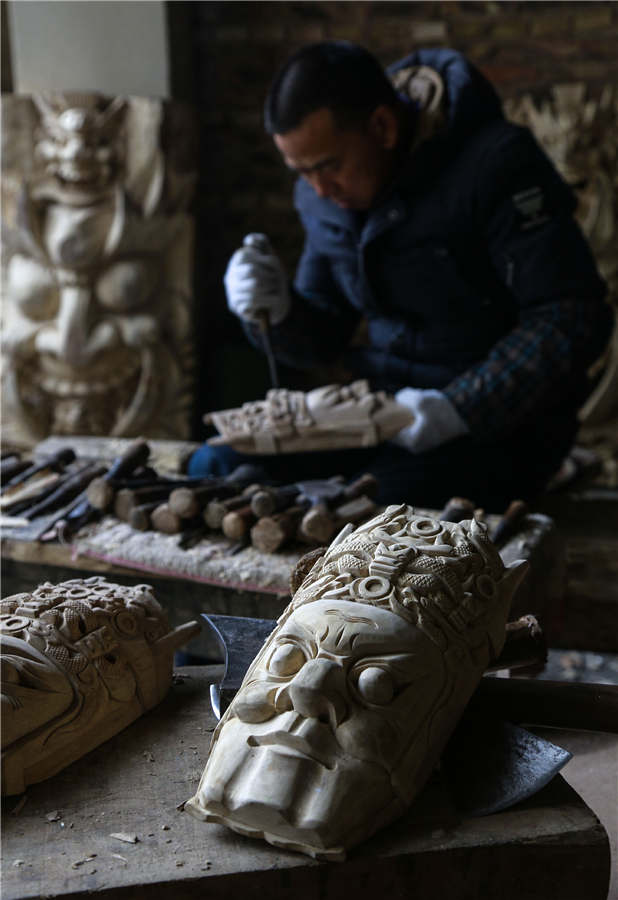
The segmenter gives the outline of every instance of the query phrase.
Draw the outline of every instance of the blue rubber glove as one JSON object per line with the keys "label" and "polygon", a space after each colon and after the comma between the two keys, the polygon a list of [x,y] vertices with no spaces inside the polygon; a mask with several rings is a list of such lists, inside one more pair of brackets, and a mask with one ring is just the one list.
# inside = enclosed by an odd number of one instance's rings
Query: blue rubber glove
{"label": "blue rubber glove", "polygon": [[395,394],[396,401],[411,411],[414,416],[413,423],[400,431],[391,441],[413,453],[422,453],[433,449],[453,439],[469,432],[468,426],[443,392],[432,389],[424,390],[407,387],[400,390]]}

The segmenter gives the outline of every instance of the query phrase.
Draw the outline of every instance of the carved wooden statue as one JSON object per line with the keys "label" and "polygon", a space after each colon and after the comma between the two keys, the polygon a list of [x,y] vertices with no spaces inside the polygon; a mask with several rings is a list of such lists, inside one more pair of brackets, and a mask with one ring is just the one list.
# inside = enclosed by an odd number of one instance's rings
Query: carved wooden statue
{"label": "carved wooden statue", "polygon": [[16,594],[0,602],[0,636],[2,676],[1,697],[2,794],[21,793],[27,785],[44,780],[111,737],[162,700],[170,687],[174,651],[201,630],[195,621],[171,631],[166,616],[148,584],[128,587],[108,582],[100,576],[85,580],[77,579],[54,585],[47,582],[31,593]]}
{"label": "carved wooden statue", "polygon": [[[567,182],[574,188],[578,199],[577,219],[591,246],[601,273],[609,285],[609,300],[618,309],[618,144],[618,88],[608,84],[596,98],[590,95],[584,82],[554,85],[549,94],[536,102],[529,93],[518,99],[506,101],[505,110],[511,119],[530,128]],[[600,424],[618,413],[618,327],[614,335],[602,378],[581,412],[581,417],[590,424]]]}
{"label": "carved wooden statue", "polygon": [[210,439],[208,444],[228,444],[238,451],[246,453],[273,454],[369,446],[386,440],[411,423],[412,414],[384,392],[371,392],[368,383],[363,379],[346,386],[332,384],[306,392],[275,388],[268,392],[265,400],[245,403],[241,408],[209,413],[204,418],[205,422],[214,424],[220,435]]}
{"label": "carved wooden statue", "polygon": [[389,506],[384,513],[354,530],[348,525],[309,572],[248,671],[241,688],[214,733],[209,759],[196,794],[184,807],[201,820],[224,824],[238,832],[323,859],[341,859],[347,850],[402,814],[423,787],[488,663],[501,651],[511,597],[528,564],[518,561],[506,570],[483,525],[470,520],[455,524],[416,515],[409,506]]}
{"label": "carved wooden statue", "polygon": [[193,222],[186,212],[193,188],[192,125],[185,110],[170,103],[139,97],[111,98],[93,94],[64,93],[47,97],[2,95],[3,165],[2,169],[3,241],[2,403],[4,439],[29,446],[51,433],[187,438],[192,375],[191,285]]}

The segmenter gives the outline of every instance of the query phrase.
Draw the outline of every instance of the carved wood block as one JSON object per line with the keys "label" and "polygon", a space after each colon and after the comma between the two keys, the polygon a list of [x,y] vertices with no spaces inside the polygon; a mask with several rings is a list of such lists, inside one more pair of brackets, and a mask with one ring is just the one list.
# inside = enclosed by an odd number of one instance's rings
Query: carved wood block
{"label": "carved wood block", "polygon": [[76,579],[55,585],[46,582],[31,593],[16,594],[0,601],[0,636],[2,675],[2,794],[21,793],[28,785],[48,778],[121,730],[163,699],[171,684],[174,651],[201,630],[197,621],[170,630],[167,618],[148,584],[126,587],[97,576],[84,580]]}
{"label": "carved wood block", "polygon": [[2,95],[3,311],[2,334],[2,398],[4,439],[29,446],[49,434],[104,434],[109,436],[188,437],[194,351],[191,324],[193,222],[187,211],[195,180],[192,118],[184,107],[155,99],[66,93],[46,96]]}
{"label": "carved wood block", "polygon": [[528,566],[519,560],[506,569],[484,526],[472,520],[454,524],[415,514],[409,506],[393,506],[356,530],[349,524],[311,568],[248,671],[241,688],[215,731],[208,761],[197,792],[184,807],[199,819],[224,824],[236,831],[322,859],[342,859],[347,850],[402,814],[421,790],[490,660],[501,652],[512,594]]}
{"label": "carved wood block", "polygon": [[204,418],[205,422],[214,424],[220,435],[209,440],[210,445],[226,444],[243,453],[274,454],[369,446],[385,441],[412,422],[412,414],[384,392],[371,392],[367,380],[358,380],[347,386],[332,384],[306,392],[275,388],[267,392],[266,400],[246,403],[240,408],[208,413]]}

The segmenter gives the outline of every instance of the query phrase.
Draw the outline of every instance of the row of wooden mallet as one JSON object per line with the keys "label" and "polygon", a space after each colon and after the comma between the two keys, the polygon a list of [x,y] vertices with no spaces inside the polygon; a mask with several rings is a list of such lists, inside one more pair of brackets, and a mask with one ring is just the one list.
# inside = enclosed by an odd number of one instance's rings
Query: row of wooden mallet
{"label": "row of wooden mallet", "polygon": [[263,485],[261,469],[245,464],[226,477],[168,481],[113,490],[110,480],[98,479],[91,483],[87,493],[90,503],[103,511],[107,511],[139,530],[152,529],[163,533],[180,535],[180,545],[187,547],[213,532],[220,532],[234,542],[250,543],[262,552],[274,552],[293,539],[314,545],[328,543],[339,529],[349,522],[358,523],[372,516],[378,508],[374,500],[379,485],[373,475],[364,475],[348,485],[342,477],[307,481],[281,486]]}

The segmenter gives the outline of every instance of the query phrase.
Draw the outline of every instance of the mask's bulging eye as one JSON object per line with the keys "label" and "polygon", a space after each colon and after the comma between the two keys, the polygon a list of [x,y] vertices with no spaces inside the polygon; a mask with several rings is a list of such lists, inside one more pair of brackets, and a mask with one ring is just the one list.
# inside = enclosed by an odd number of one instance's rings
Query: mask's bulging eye
{"label": "mask's bulging eye", "polygon": [[358,678],[357,687],[359,693],[363,699],[370,703],[380,705],[384,705],[388,703],[393,699],[395,685],[389,673],[383,669],[379,667],[370,666],[362,670]]}
{"label": "mask's bulging eye", "polygon": [[297,645],[289,643],[284,643],[277,647],[270,659],[269,668],[272,673],[278,676],[289,676],[298,672],[306,661],[306,657],[301,648]]}

